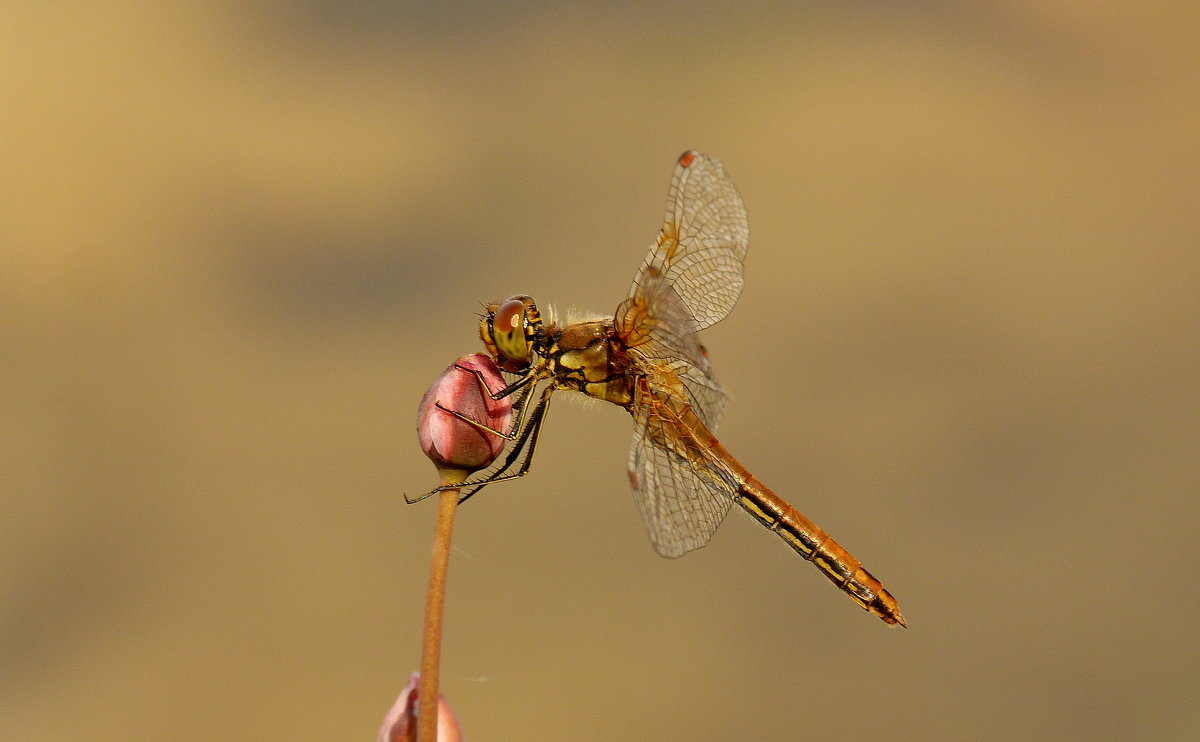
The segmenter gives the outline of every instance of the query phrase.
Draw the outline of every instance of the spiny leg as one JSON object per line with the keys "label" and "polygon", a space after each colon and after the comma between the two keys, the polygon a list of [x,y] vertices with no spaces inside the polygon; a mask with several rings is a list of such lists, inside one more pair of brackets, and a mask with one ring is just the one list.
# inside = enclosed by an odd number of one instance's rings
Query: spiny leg
{"label": "spiny leg", "polygon": [[[524,475],[528,471],[532,450],[526,456],[519,473],[505,474],[518,459],[531,441],[536,445],[538,434],[543,423],[550,395],[553,390],[553,386],[547,386],[522,430],[515,437],[516,442],[501,465],[488,474],[480,478],[466,481],[457,485],[442,485],[415,498],[404,497],[408,504],[419,502],[441,491],[458,488],[469,488],[465,495],[460,498],[460,502],[468,498],[484,486],[493,482],[514,479]],[[451,410],[445,410],[459,417],[465,421],[499,436],[506,437],[504,433],[493,430],[484,424]],[[520,399],[522,417],[532,389]]]}
{"label": "spiny leg", "polygon": [[[542,427],[544,423],[550,396],[554,390],[554,386],[548,386],[544,391],[517,443],[507,457],[503,465],[490,475],[481,480],[465,482],[462,486],[471,487],[459,499],[460,504],[468,499],[488,484],[516,479],[525,476],[531,467],[533,457]],[[518,470],[505,474],[519,458],[521,459]],[[524,450],[524,457],[520,455]]]}
{"label": "spiny leg", "polygon": [[[529,398],[538,381],[546,376],[544,362],[535,365],[514,382],[496,392],[492,392],[481,370],[454,364],[457,369],[474,374],[482,389],[494,400],[502,399],[526,387],[520,399],[512,405],[518,413],[516,422],[508,433],[499,431],[456,410],[449,409],[435,401],[438,408],[480,429],[510,441],[516,439],[517,443],[503,465],[484,478],[463,483],[459,487],[475,485],[460,502],[476,492],[485,485],[494,481],[503,481],[525,475],[528,469],[528,456],[521,473],[513,475],[499,476],[513,464],[529,437],[534,432],[532,428],[518,434]],[[536,427],[540,428],[549,396],[553,387],[547,387],[535,409]],[[452,487],[440,486],[416,498],[404,497],[408,504],[413,504]],[[538,435],[532,436],[535,442]]]}
{"label": "spiny leg", "polygon": [[[508,432],[496,430],[486,424],[460,412],[446,407],[435,401],[435,407],[489,434],[497,436],[509,441],[516,440],[528,406],[528,402],[534,387],[528,387],[511,406],[517,413],[513,424]],[[407,504],[414,504],[422,501],[435,494],[451,487],[447,486],[441,486],[416,497],[409,497],[405,492],[404,497]]]}
{"label": "spiny leg", "polygon": [[510,395],[519,389],[539,379],[540,364],[529,369],[523,376],[499,391],[492,392],[484,375],[479,369],[467,367],[456,363],[455,367],[460,370],[469,372],[474,374],[483,390],[494,400],[500,400]]}
{"label": "spiny leg", "polygon": [[[502,466],[494,473],[476,485],[458,500],[458,504],[462,504],[467,499],[494,481],[507,481],[511,479],[519,479],[529,473],[529,467],[533,465],[533,455],[538,445],[538,438],[541,434],[541,426],[546,422],[546,412],[550,403],[550,395],[554,388],[547,387],[529,419],[529,423],[523,436],[524,441],[516,444]],[[516,472],[500,475],[517,460],[518,454],[524,448],[524,455]]]}
{"label": "spiny leg", "polygon": [[[443,406],[439,401],[435,401],[435,407],[485,432],[510,441],[515,440],[522,423],[529,398],[534,387],[527,387],[519,397],[517,401],[512,403],[511,408],[517,412],[514,422],[507,433],[498,430],[459,411]],[[480,381],[486,391],[486,384],[481,377]]]}

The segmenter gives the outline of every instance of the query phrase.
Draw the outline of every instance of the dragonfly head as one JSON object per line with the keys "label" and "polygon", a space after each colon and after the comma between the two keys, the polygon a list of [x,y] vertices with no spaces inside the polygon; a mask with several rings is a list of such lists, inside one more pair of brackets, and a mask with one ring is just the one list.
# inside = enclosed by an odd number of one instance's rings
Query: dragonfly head
{"label": "dragonfly head", "polygon": [[543,328],[540,314],[532,298],[523,294],[509,298],[503,303],[486,305],[486,315],[481,317],[480,333],[483,343],[502,369],[512,372],[519,372],[528,368],[533,361],[537,338],[542,334]]}

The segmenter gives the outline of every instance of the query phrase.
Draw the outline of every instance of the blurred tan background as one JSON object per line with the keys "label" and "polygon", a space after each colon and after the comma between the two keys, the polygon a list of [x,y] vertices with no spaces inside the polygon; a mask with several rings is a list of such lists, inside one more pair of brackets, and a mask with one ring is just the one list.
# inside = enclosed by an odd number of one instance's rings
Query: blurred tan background
{"label": "blurred tan background", "polygon": [[757,474],[843,542],[898,595],[912,630],[886,629],[739,511],[704,550],[672,562],[653,555],[623,473],[631,421],[619,409],[556,399],[533,476],[489,490],[461,510],[450,574],[443,686],[471,740],[1193,739],[1198,725],[1200,417],[1200,15],[1194,2],[620,3],[604,11],[547,3],[310,2],[32,3],[6,8],[0,31],[0,426],[0,740],[368,740],[417,661],[434,503],[406,507],[402,498],[436,483],[412,432],[418,398],[453,358],[475,350],[478,303],[524,292],[561,308],[615,309],[659,224],[675,157],[693,146],[721,158],[740,185],[753,225],[746,289],[737,311],[704,338],[733,399],[721,438]]}

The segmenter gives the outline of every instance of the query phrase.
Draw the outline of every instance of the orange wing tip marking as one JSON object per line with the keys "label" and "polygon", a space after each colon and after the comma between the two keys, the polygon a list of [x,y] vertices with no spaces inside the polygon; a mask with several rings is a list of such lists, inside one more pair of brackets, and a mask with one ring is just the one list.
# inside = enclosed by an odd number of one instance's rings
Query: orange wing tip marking
{"label": "orange wing tip marking", "polygon": [[690,166],[698,154],[698,152],[694,150],[689,150],[681,155],[678,161],[680,166],[686,168]]}

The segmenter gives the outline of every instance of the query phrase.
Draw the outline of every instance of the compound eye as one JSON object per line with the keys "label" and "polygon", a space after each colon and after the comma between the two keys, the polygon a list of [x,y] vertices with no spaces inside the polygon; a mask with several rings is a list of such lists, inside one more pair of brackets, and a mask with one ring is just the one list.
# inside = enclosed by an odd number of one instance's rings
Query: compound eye
{"label": "compound eye", "polygon": [[525,332],[525,303],[519,299],[509,299],[499,306],[493,317],[492,324],[493,337],[497,350],[507,359],[524,363],[530,360],[530,349]]}

